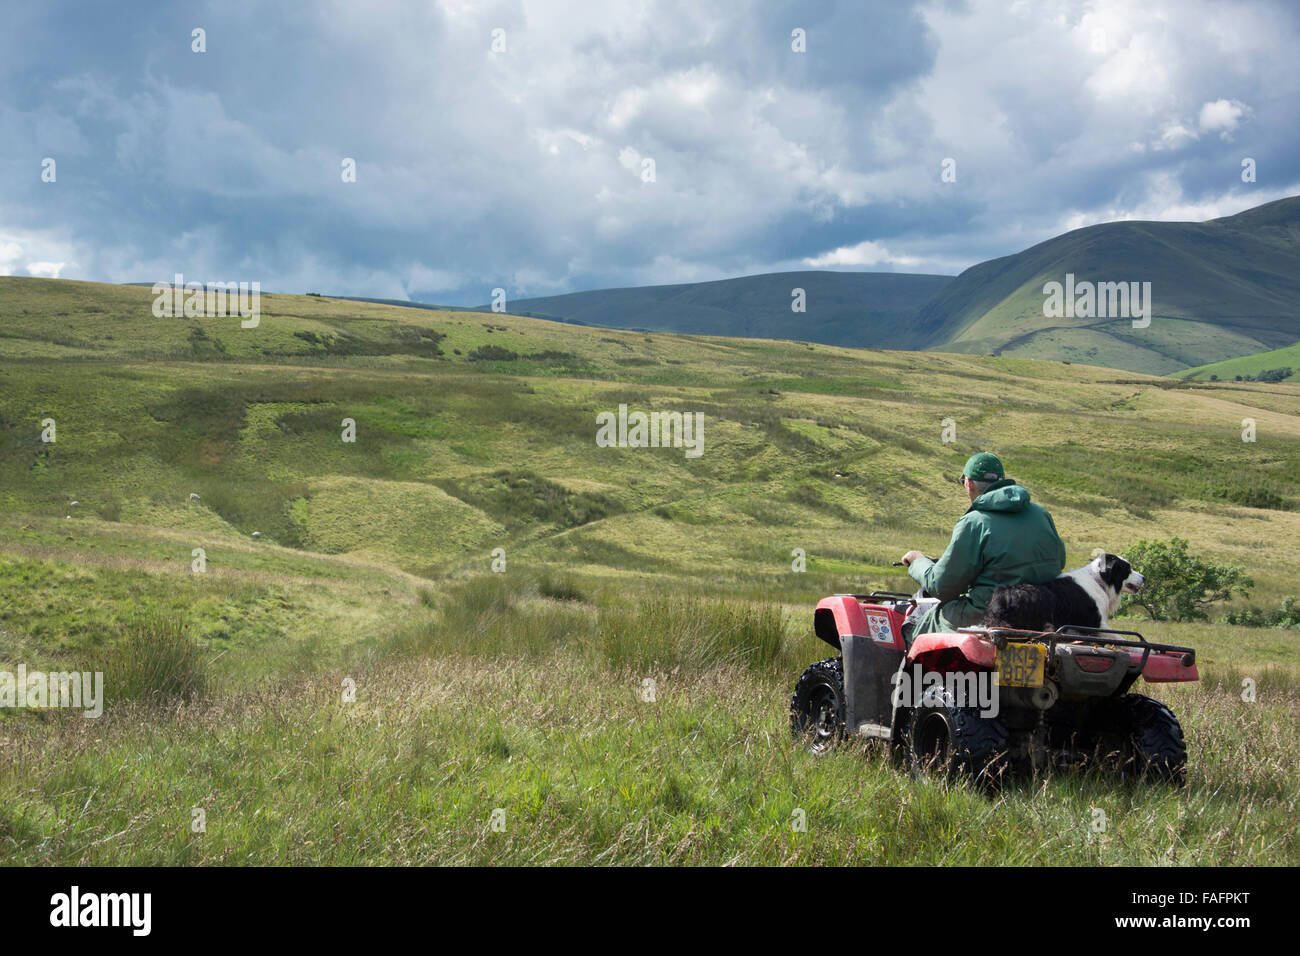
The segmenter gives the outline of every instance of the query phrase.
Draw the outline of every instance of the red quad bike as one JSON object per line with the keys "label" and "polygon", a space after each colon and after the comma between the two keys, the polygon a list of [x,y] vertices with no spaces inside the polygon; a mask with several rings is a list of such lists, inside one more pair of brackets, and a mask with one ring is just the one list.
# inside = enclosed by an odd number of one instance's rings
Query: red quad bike
{"label": "red quad bike", "polygon": [[1139,676],[1151,683],[1199,680],[1193,648],[1149,643],[1138,632],[1066,626],[1050,632],[979,628],[921,635],[907,649],[902,626],[924,596],[878,591],[868,594],[838,594],[819,601],[813,618],[816,635],[841,653],[810,666],[798,680],[791,702],[791,730],[814,752],[822,752],[845,735],[883,739],[915,769],[935,766],[950,778],[967,775],[980,780],[994,779],[1013,767],[1077,766],[1092,760],[1115,763],[1129,773],[1182,781],[1187,752],[1179,721],[1164,703],[1129,691]]}

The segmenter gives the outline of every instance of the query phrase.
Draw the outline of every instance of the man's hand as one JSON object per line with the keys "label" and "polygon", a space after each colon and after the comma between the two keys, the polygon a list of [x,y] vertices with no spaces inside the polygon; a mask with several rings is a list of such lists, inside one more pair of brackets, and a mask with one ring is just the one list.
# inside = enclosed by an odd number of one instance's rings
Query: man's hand
{"label": "man's hand", "polygon": [[924,557],[923,553],[917,550],[910,550],[902,556],[901,561],[903,565],[909,567],[914,560]]}

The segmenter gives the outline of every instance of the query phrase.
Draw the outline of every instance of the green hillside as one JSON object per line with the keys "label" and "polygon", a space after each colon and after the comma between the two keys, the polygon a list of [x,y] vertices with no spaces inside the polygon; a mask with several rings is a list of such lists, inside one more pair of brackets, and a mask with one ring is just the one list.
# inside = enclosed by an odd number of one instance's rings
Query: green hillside
{"label": "green hillside", "polygon": [[[830,651],[810,634],[813,602],[828,592],[911,585],[891,563],[907,548],[939,552],[967,503],[948,475],[975,449],[993,449],[1052,513],[1077,567],[1099,546],[1117,552],[1141,538],[1187,537],[1194,551],[1244,566],[1258,583],[1250,603],[1273,608],[1295,589],[1300,550],[1300,392],[1293,384],[1193,383],[1013,357],[848,349],[817,344],[585,328],[518,316],[403,308],[306,296],[265,295],[256,329],[231,318],[153,318],[149,288],[0,276],[0,668],[102,669],[109,700],[101,720],[63,711],[0,711],[0,864],[474,863],[868,863],[1203,864],[1300,862],[1295,721],[1300,655],[1292,632],[1218,624],[1140,624],[1150,637],[1197,646],[1202,683],[1147,687],[1182,716],[1193,754],[1185,788],[1124,787],[1089,775],[1055,774],[989,798],[967,787],[907,776],[878,755],[853,748],[813,761],[789,741],[785,710],[798,672]],[[702,415],[704,450],[597,446],[596,415],[620,408]],[[1090,807],[1106,808],[1109,832],[1089,836]],[[1240,701],[1243,677],[1258,681],[1259,703]],[[793,809],[807,811],[808,833],[791,833]],[[1241,442],[1242,418],[1257,421],[1257,441]],[[193,808],[207,811],[206,833],[190,829]],[[487,824],[498,808],[510,823],[502,833]]]}
{"label": "green hillside", "polygon": [[[599,290],[507,301],[509,313],[603,327],[710,335],[790,339],[848,346],[943,350],[1067,361],[1161,375],[1292,344],[1300,334],[1300,197],[1291,197],[1227,217],[1200,223],[1134,221],[1106,223],[1071,231],[1019,253],[978,264],[956,277],[883,273],[796,272],[749,276],[710,282]],[[1064,281],[1068,272],[1079,282],[1151,282],[1151,325],[1135,329],[1129,316],[1057,317],[1044,315],[1044,284]],[[805,289],[807,313],[791,312],[791,289]]]}
{"label": "green hillside", "polygon": [[[948,275],[806,271],[768,274],[697,283],[599,290],[507,301],[509,313],[556,318],[602,327],[680,332],[707,335],[787,339],[860,347],[911,349],[920,345],[910,323],[918,308],[952,280]],[[792,312],[792,289],[805,290],[806,312]]]}
{"label": "green hillside", "polygon": [[[1192,368],[1191,378],[1216,362],[1243,358],[1231,375],[1253,367],[1249,356],[1291,346],[1300,336],[1300,197],[1292,197],[1206,223],[1114,222],[1074,230],[1018,253],[979,264],[957,276],[810,271],[756,275],[709,282],[599,290],[506,301],[509,314],[613,329],[792,340],[845,346],[959,352],[1047,359],[1167,376]],[[1150,282],[1151,324],[1135,328],[1131,317],[1060,317],[1044,315],[1044,284],[1064,281],[1071,273],[1076,283]],[[791,311],[793,289],[804,289],[806,312]],[[396,300],[346,298],[335,301],[401,306]],[[407,302],[409,307],[447,313],[471,311]]]}
{"label": "green hillside", "polygon": [[1205,381],[1216,375],[1219,380],[1233,380],[1237,376],[1254,378],[1263,373],[1290,368],[1294,371],[1285,380],[1294,380],[1300,372],[1300,342],[1287,347],[1226,360],[1190,369],[1180,374],[1180,378]]}
{"label": "green hillside", "polygon": [[[921,309],[916,323],[928,346],[961,351],[1065,360],[1159,374],[1288,345],[1300,336],[1300,196],[1263,205],[1236,215],[1201,223],[1115,222],[1075,230],[1014,255],[985,262],[966,270]],[[1153,306],[1151,326],[1135,329],[1128,318],[1056,318],[1044,316],[1044,283],[1062,281],[1072,272],[1078,281],[1150,281]]]}

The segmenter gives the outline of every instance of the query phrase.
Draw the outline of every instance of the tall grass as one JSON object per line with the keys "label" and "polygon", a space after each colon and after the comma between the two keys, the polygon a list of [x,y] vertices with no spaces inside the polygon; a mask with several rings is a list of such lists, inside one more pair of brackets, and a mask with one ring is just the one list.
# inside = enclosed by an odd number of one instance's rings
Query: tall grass
{"label": "tall grass", "polygon": [[[1110,775],[1062,771],[1013,782],[994,795],[929,775],[915,780],[877,752],[847,745],[817,759],[801,752],[789,736],[785,707],[793,677],[734,667],[668,677],[648,701],[634,675],[594,674],[590,662],[568,652],[538,661],[510,659],[493,666],[431,656],[382,662],[358,676],[359,700],[341,704],[335,676],[311,675],[274,695],[214,696],[198,705],[129,719],[0,722],[0,864],[586,864],[1205,865],[1294,864],[1300,857],[1293,703],[1264,695],[1253,705],[1210,684],[1152,690],[1172,705],[1187,730],[1191,760],[1185,786],[1123,784]],[[208,832],[195,834],[186,824],[194,806],[208,809]],[[1098,807],[1107,814],[1106,832],[1091,829]],[[495,832],[488,823],[499,807],[506,829]],[[796,809],[806,821],[806,832],[791,827]]]}
{"label": "tall grass", "polygon": [[736,664],[767,670],[780,658],[785,639],[785,618],[779,606],[735,601],[716,601],[694,596],[664,596],[655,596],[641,602],[615,605],[601,610],[598,623],[602,663],[617,669],[685,668],[691,671]]}
{"label": "tall grass", "polygon": [[133,620],[122,627],[118,638],[104,657],[102,666],[105,676],[105,695],[108,702],[127,701],[159,706],[195,700],[207,691],[210,683],[209,670],[202,649],[182,619],[165,616],[147,616]]}
{"label": "tall grass", "polygon": [[554,575],[547,570],[540,578],[538,584],[538,591],[541,596],[557,600],[585,602],[589,599],[571,575]]}
{"label": "tall grass", "polygon": [[[412,608],[426,619],[383,646],[355,676],[359,699],[340,703],[337,674],[311,665],[269,697],[259,689],[208,694],[194,706],[88,720],[0,721],[0,863],[536,864],[540,862],[750,864],[1277,864],[1300,860],[1294,727],[1297,699],[1292,665],[1265,670],[1239,646],[1259,635],[1220,625],[1179,627],[1180,637],[1206,651],[1201,684],[1141,688],[1173,705],[1188,735],[1190,760],[1187,784],[1136,786],[1097,773],[1057,772],[1010,783],[997,794],[899,771],[880,748],[843,747],[816,759],[789,738],[785,706],[796,674],[825,650],[770,600],[714,600],[703,594],[633,593],[571,580],[597,603],[546,596],[543,579],[487,574],[459,581]],[[205,684],[202,657],[177,618],[147,618],[125,632],[108,684],[121,696],[158,703],[193,698]],[[195,807],[207,807],[212,827],[200,836],[177,823]],[[1257,703],[1241,698],[1241,681],[1250,675],[1258,684]],[[1108,815],[1107,833],[1090,830],[1096,807]],[[505,831],[488,828],[497,808],[505,812]],[[791,828],[796,810],[807,822],[806,833]],[[657,694],[644,696],[645,677],[656,678]],[[60,760],[31,760],[52,751]]]}
{"label": "tall grass", "polygon": [[512,580],[505,575],[488,574],[468,579],[449,588],[442,597],[438,615],[433,620],[393,637],[381,651],[386,654],[448,655],[475,658],[539,658],[564,652],[575,653],[597,667],[618,670],[684,669],[694,671],[737,665],[770,672],[778,663],[787,664],[787,623],[782,607],[773,603],[712,599],[696,595],[616,595],[594,606],[573,578],[556,579],[543,575],[537,582]]}

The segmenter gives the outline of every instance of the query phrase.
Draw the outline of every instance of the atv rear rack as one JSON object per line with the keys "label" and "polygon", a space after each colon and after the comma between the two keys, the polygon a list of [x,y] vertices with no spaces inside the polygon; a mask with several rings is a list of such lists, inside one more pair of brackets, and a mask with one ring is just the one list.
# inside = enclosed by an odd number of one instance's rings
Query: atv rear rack
{"label": "atv rear rack", "polygon": [[[1078,625],[1064,625],[1053,631],[1029,631],[1006,628],[990,628],[980,627],[960,628],[959,632],[987,635],[1000,650],[1011,640],[1018,642],[1030,642],[1045,641],[1053,648],[1062,638],[1071,643],[1086,643],[1101,646],[1116,646],[1143,650],[1143,655],[1138,669],[1144,668],[1152,652],[1182,654],[1181,664],[1189,667],[1195,665],[1195,648],[1148,642],[1140,632],[1105,628],[1097,628]],[[1129,640],[1124,637],[1102,637],[1103,634],[1135,637],[1139,640]]]}

